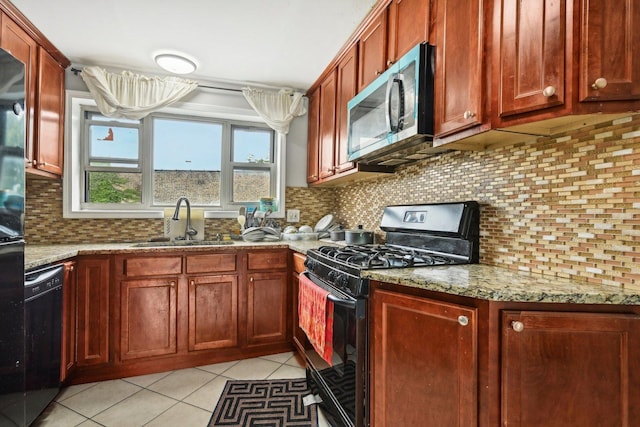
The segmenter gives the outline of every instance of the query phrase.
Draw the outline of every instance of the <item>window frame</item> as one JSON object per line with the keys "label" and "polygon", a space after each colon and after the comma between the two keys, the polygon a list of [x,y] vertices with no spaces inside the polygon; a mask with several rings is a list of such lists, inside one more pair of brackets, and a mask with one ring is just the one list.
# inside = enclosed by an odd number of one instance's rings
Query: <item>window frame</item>
{"label": "window frame", "polygon": [[[153,135],[151,117],[147,120],[142,119],[139,131],[139,157],[141,172],[142,203],[122,206],[121,204],[98,204],[84,202],[85,194],[85,171],[89,164],[89,148],[82,143],[88,134],[89,124],[84,119],[85,111],[91,111],[100,114],[95,103],[89,93],[69,90],[67,94],[67,110],[66,137],[65,156],[63,190],[63,218],[160,218],[164,216],[165,208],[176,205],[154,204],[153,197]],[[194,208],[203,209],[205,218],[236,218],[240,206],[258,206],[260,202],[232,202],[232,177],[235,164],[257,166],[251,162],[244,163],[232,162],[232,130],[234,126],[246,129],[264,129],[272,132],[271,142],[272,162],[269,168],[271,175],[270,190],[272,195],[278,202],[278,210],[271,216],[284,218],[285,150],[286,137],[272,130],[253,110],[244,110],[240,115],[237,108],[216,107],[215,112],[207,111],[199,104],[180,103],[152,114],[154,117],[201,121],[223,124],[221,172],[220,206],[191,204]],[[94,124],[121,126],[127,123],[107,120],[99,120],[90,122]],[[134,172],[136,168],[117,168],[123,172]],[[258,169],[268,169],[259,165]],[[113,171],[117,169],[104,168]]]}

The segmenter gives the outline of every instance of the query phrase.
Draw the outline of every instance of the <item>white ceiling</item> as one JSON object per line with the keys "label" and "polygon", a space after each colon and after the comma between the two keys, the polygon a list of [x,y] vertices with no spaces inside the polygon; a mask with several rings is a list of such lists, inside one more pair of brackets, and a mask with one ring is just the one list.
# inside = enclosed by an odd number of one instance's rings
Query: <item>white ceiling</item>
{"label": "white ceiling", "polygon": [[259,83],[271,86],[306,89],[314,82],[376,2],[375,0],[76,0],[10,0],[59,50],[72,61],[72,66],[95,65],[115,69],[126,69],[158,75],[167,74],[152,61],[155,54],[164,51],[181,52],[195,59],[198,65],[197,71],[188,77],[204,82]]}

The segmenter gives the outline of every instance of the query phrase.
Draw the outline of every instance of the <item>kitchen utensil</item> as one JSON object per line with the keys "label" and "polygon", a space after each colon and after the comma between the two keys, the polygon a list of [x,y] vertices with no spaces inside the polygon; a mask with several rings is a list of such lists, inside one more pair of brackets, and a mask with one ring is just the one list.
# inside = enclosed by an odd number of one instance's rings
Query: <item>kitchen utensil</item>
{"label": "kitchen utensil", "polygon": [[246,223],[246,217],[243,215],[238,215],[237,219],[239,224],[240,224],[240,230],[243,230]]}
{"label": "kitchen utensil", "polygon": [[358,225],[358,228],[345,231],[345,240],[347,244],[358,245],[373,244],[373,231],[363,230],[362,225]]}
{"label": "kitchen utensil", "polygon": [[298,231],[301,233],[309,233],[313,232],[313,229],[308,225],[304,225],[300,226]]}
{"label": "kitchen utensil", "polygon": [[330,240],[333,241],[340,241],[345,240],[345,231],[340,228],[341,229],[337,229],[330,232]]}
{"label": "kitchen utensil", "polygon": [[267,218],[272,212],[272,210],[271,209],[267,209],[267,211],[265,212],[261,222],[261,227],[265,226],[265,223]]}

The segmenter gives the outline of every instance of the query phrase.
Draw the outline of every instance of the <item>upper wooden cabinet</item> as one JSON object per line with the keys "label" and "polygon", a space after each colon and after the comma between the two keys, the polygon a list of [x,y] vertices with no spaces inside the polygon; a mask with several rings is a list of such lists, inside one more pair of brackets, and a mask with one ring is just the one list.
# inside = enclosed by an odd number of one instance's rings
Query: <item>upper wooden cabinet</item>
{"label": "upper wooden cabinet", "polygon": [[27,173],[53,178],[62,176],[64,114],[64,70],[70,63],[11,3],[0,0],[0,47],[6,50],[25,64],[26,86],[26,103],[25,164]]}
{"label": "upper wooden cabinet", "polygon": [[337,66],[337,94],[336,117],[336,125],[335,158],[334,165],[336,173],[341,173],[354,167],[354,163],[348,160],[347,146],[348,142],[348,112],[347,103],[357,94],[358,64],[357,45],[353,45],[339,62]]}
{"label": "upper wooden cabinet", "polygon": [[567,45],[567,9],[565,0],[554,2],[516,2],[509,0],[500,0],[501,15],[500,27],[496,29],[500,34],[500,46],[499,101],[497,114],[502,118],[524,112],[565,105],[566,52],[572,47]]}
{"label": "upper wooden cabinet", "polygon": [[359,53],[358,60],[359,67],[358,90],[359,92],[386,70],[387,40],[387,10],[385,9],[373,20],[369,24],[363,31],[357,44]]}
{"label": "upper wooden cabinet", "polygon": [[25,101],[26,119],[25,164],[27,173],[56,179],[62,175],[64,114],[64,70],[71,64],[12,4],[4,0],[0,0],[0,47],[6,50],[25,64],[26,84],[26,97]]}
{"label": "upper wooden cabinet", "polygon": [[429,0],[393,0],[389,6],[388,11],[388,42],[387,67],[393,64],[413,47],[418,44],[429,40],[430,20],[431,13]]}
{"label": "upper wooden cabinet", "polygon": [[335,173],[335,157],[336,115],[336,101],[337,79],[336,70],[327,76],[320,86],[319,130],[319,178],[321,179],[329,177]]}
{"label": "upper wooden cabinet", "polygon": [[63,172],[64,110],[65,99],[64,94],[64,68],[48,53],[41,46],[38,50],[38,76],[36,114],[36,146],[33,166],[39,170],[61,176]]}
{"label": "upper wooden cabinet", "polygon": [[579,97],[580,101],[591,101],[640,100],[640,30],[640,4],[634,0],[620,0],[615,2],[604,0],[581,0],[580,69],[580,78]]}
{"label": "upper wooden cabinet", "polygon": [[308,140],[307,147],[307,182],[312,183],[318,181],[319,177],[319,117],[320,89],[318,86],[314,91],[307,94],[308,98],[308,127],[307,136]]}
{"label": "upper wooden cabinet", "polygon": [[434,101],[434,131],[436,136],[443,136],[481,124],[485,120],[483,88],[485,87],[484,48],[484,0],[436,0],[435,5],[433,42],[436,46]]}

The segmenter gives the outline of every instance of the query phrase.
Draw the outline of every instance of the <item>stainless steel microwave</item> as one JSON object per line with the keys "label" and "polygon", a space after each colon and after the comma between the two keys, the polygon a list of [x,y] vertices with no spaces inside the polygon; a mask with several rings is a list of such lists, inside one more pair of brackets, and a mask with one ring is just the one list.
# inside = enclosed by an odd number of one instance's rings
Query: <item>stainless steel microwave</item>
{"label": "stainless steel microwave", "polygon": [[392,151],[394,144],[406,146],[407,143],[420,142],[433,139],[433,109],[434,47],[427,44],[418,44],[352,99],[348,103],[348,141],[347,152],[349,161],[371,161],[378,155]]}

